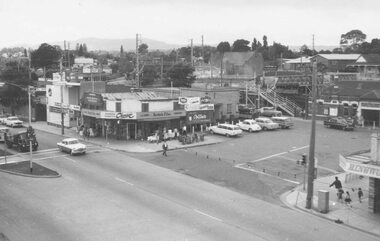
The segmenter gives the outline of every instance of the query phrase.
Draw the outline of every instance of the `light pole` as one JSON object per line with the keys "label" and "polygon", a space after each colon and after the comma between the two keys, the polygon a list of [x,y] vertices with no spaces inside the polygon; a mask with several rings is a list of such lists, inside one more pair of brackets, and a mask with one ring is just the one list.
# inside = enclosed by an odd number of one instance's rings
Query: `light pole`
{"label": "light pole", "polygon": [[[29,114],[29,118],[28,129],[30,130],[32,128],[31,125],[31,88],[33,87],[29,86],[28,87],[28,100]],[[32,145],[32,139],[33,137],[29,135],[29,142],[30,148],[29,146],[30,154],[30,170],[31,174],[33,172],[33,168]],[[30,133],[31,135],[31,132]]]}

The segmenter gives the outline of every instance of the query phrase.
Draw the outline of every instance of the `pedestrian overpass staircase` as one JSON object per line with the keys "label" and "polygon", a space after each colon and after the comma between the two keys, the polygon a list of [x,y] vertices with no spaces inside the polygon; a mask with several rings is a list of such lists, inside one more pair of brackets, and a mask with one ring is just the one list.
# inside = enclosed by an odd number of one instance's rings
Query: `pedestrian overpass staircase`
{"label": "pedestrian overpass staircase", "polygon": [[260,91],[260,97],[264,99],[272,105],[277,107],[278,108],[279,108],[291,116],[295,116],[297,112],[298,113],[301,113],[302,109],[301,107],[296,104],[296,103],[289,99],[276,92],[274,89],[269,89],[269,88],[263,91]]}

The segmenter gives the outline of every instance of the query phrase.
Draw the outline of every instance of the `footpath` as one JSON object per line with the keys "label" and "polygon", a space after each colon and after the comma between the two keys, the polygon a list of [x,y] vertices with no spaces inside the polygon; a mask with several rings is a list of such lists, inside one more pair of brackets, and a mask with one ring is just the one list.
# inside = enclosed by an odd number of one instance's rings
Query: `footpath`
{"label": "footpath", "polygon": [[[368,209],[368,186],[369,182],[368,178],[352,178],[346,173],[340,173],[335,175],[326,177],[321,177],[314,180],[314,191],[312,209],[306,209],[306,193],[303,183],[292,190],[282,194],[281,199],[284,204],[293,209],[308,214],[315,215],[330,221],[334,222],[378,236],[380,241],[380,214],[373,214]],[[132,140],[126,141],[120,140],[106,139],[102,137],[90,137],[89,141],[81,139],[82,142],[100,146],[120,151],[131,152],[157,152],[162,151],[162,144],[152,143],[145,141]],[[209,135],[204,137],[204,141],[184,145],[177,140],[171,140],[167,142],[170,150],[195,147],[196,146],[210,145],[223,142],[224,138]],[[342,182],[344,191],[349,191],[352,199],[351,206],[344,203],[338,202],[335,188],[329,186],[334,180],[337,175]],[[329,191],[329,196],[328,213],[321,213],[318,209],[318,190]],[[58,135],[61,135],[61,128],[49,125],[45,122],[38,121],[32,124],[33,128],[42,131]],[[80,138],[75,128],[65,128],[63,138],[72,137]],[[361,202],[359,202],[358,195],[358,187],[362,188],[364,195]],[[309,121],[307,120],[297,119],[297,121]]]}

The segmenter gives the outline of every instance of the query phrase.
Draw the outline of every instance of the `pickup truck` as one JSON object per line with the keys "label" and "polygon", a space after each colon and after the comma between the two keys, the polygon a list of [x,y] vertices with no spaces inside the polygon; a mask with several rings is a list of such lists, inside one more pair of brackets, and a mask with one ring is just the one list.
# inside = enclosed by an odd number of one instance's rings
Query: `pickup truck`
{"label": "pickup truck", "polygon": [[36,139],[35,135],[28,135],[28,131],[22,131],[15,133],[9,132],[5,137],[5,142],[8,148],[14,148],[21,152],[28,151],[30,150],[30,139],[32,142],[32,151],[36,151],[38,147],[38,143]]}
{"label": "pickup truck", "polygon": [[332,128],[344,130],[353,130],[355,126],[354,123],[355,122],[351,119],[346,119],[342,117],[331,117],[333,118],[328,118],[324,120],[324,126],[328,128]]}

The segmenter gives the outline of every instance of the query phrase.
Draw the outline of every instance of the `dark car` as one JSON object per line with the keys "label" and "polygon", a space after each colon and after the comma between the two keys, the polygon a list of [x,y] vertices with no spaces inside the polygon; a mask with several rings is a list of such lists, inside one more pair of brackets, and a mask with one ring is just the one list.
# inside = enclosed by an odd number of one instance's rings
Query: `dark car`
{"label": "dark car", "polygon": [[354,130],[354,126],[355,127],[353,119],[349,118],[337,117],[331,117],[333,118],[328,118],[325,120],[324,121],[324,125],[325,127],[338,129],[345,130]]}

